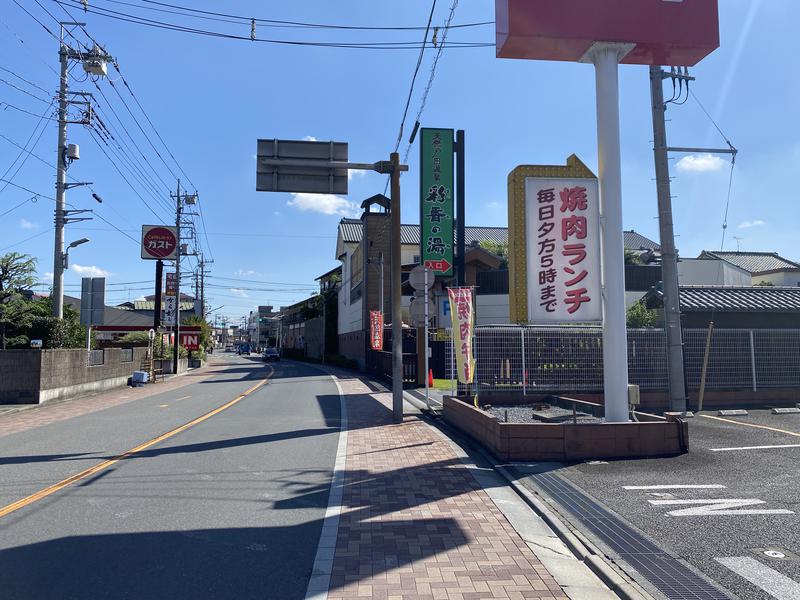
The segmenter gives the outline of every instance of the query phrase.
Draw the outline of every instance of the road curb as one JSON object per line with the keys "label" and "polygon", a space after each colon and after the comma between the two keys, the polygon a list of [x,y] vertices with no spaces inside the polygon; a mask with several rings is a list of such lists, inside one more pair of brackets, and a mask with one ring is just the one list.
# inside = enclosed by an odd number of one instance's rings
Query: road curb
{"label": "road curb", "polygon": [[[502,476],[513,490],[537,513],[578,559],[597,575],[599,579],[623,600],[654,600],[654,597],[642,590],[634,581],[624,578],[608,561],[600,549],[587,538],[578,532],[574,532],[543,502],[530,490],[521,484],[481,446],[476,442],[469,440],[440,419],[432,419],[426,415],[428,420],[453,441],[463,447],[467,441],[470,447],[492,466],[494,470]],[[419,407],[416,403],[409,400],[409,402]]]}

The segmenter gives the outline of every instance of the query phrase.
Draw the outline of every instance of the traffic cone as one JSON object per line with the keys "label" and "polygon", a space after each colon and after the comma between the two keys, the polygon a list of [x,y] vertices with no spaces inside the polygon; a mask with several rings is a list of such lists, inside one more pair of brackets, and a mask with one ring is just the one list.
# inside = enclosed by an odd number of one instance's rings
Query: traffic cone
{"label": "traffic cone", "polygon": [[433,387],[434,385],[434,381],[432,369],[429,369],[428,378],[428,383],[429,387]]}

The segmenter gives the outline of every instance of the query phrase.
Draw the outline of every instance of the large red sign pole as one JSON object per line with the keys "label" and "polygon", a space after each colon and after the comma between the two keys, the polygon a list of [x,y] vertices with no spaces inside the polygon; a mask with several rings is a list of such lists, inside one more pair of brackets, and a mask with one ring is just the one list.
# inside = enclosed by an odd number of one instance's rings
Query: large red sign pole
{"label": "large red sign pole", "polygon": [[719,45],[717,0],[537,0],[496,0],[497,57],[590,62],[595,66],[599,185],[602,220],[603,342],[605,417],[608,422],[628,422],[628,397],[627,339],[624,293],[624,250],[622,227],[622,194],[619,119],[618,68],[619,63],[692,66]]}

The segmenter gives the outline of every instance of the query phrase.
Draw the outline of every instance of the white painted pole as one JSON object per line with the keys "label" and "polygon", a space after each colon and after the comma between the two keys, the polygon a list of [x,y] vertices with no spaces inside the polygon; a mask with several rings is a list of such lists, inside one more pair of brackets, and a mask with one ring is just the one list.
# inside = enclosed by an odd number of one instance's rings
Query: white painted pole
{"label": "white painted pole", "polygon": [[627,390],[628,379],[626,319],[624,289],[624,252],[622,212],[621,160],[619,118],[618,69],[619,61],[626,51],[626,46],[618,44],[595,44],[591,51],[591,59],[595,66],[596,88],[599,186],[600,190],[603,297],[603,344],[605,417],[607,422],[625,422],[629,420]]}

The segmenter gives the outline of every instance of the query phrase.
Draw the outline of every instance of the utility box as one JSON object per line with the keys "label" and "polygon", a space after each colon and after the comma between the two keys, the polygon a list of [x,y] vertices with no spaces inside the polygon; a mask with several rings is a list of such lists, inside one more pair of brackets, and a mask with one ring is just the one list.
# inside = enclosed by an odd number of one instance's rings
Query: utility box
{"label": "utility box", "polygon": [[632,48],[620,62],[626,64],[681,66],[692,66],[719,47],[718,0],[496,0],[496,53],[498,58],[570,61],[580,61],[595,42],[631,44]]}
{"label": "utility box", "polygon": [[631,407],[636,407],[640,405],[640,389],[639,385],[632,384],[628,384],[627,388],[628,392],[628,402]]}

